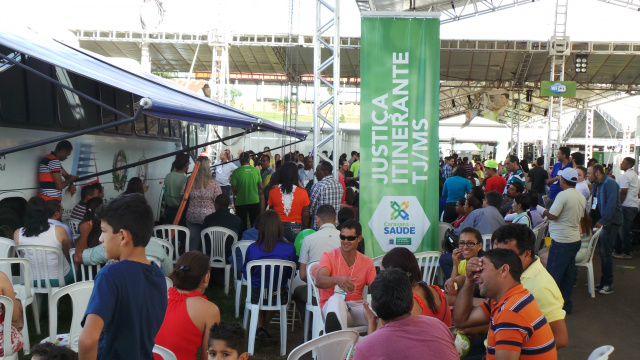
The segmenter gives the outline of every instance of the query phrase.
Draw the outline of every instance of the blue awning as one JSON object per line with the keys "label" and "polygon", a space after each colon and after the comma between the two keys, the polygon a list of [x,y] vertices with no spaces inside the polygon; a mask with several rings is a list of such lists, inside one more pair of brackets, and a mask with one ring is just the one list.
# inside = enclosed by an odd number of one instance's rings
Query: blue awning
{"label": "blue awning", "polygon": [[295,130],[239,110],[203,96],[195,94],[173,82],[161,78],[154,75],[119,67],[109,62],[108,58],[51,39],[45,38],[34,33],[23,33],[19,34],[0,31],[0,45],[39,59],[45,62],[97,81],[149,99],[152,104],[143,110],[143,113],[157,117],[240,128],[254,128],[287,135],[302,139],[306,138],[307,132]]}

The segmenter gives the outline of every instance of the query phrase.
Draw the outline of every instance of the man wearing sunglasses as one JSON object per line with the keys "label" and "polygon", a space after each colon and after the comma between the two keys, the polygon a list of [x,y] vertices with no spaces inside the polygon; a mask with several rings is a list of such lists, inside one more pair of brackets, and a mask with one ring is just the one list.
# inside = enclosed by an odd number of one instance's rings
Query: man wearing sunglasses
{"label": "man wearing sunglasses", "polygon": [[363,306],[364,302],[362,294],[365,285],[370,285],[374,280],[376,276],[375,268],[372,259],[357,251],[358,243],[362,241],[362,226],[355,220],[347,220],[342,225],[340,231],[340,247],[326,252],[322,255],[316,280],[316,285],[319,290],[320,304],[325,320],[325,332],[331,332],[357,326],[366,326],[367,322],[364,316]]}

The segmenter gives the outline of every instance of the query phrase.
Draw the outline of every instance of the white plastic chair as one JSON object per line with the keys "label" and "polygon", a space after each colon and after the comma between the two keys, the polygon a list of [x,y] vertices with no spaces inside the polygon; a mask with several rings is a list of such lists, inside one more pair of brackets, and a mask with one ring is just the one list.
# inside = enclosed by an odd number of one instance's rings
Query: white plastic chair
{"label": "white plastic chair", "polygon": [[609,359],[609,355],[614,351],[614,347],[609,345],[605,345],[598,348],[597,348],[592,352],[588,358],[588,360],[605,360]]}
{"label": "white plastic chair", "polygon": [[576,266],[581,266],[587,268],[588,286],[588,290],[592,298],[595,298],[595,290],[593,268],[593,258],[594,254],[599,238],[602,228],[600,228],[592,235],[587,251],[587,255],[582,262],[576,262]]}
{"label": "white plastic chair", "polygon": [[439,260],[441,253],[437,251],[427,251],[414,254],[418,263],[418,265],[421,269],[422,273],[422,279],[427,285],[431,285],[436,283],[436,278],[440,272]]}
{"label": "white plastic chair", "polygon": [[81,322],[87,309],[88,303],[92,293],[94,285],[94,281],[82,281],[61,288],[52,295],[49,302],[49,337],[44,339],[43,342],[49,341],[55,343],[57,337],[62,334],[57,332],[58,312],[58,303],[61,298],[66,295],[70,295],[72,302],[72,316],[69,334],[69,346],[73,351],[78,351],[78,339],[82,330]]}
{"label": "white plastic chair", "polygon": [[355,331],[349,330],[340,330],[342,331],[333,332],[314,339],[295,348],[289,355],[287,359],[290,360],[298,360],[305,354],[311,351],[315,351],[318,359],[342,359],[349,358],[349,355],[352,349],[359,338],[359,334]]}
{"label": "white plastic chair", "polygon": [[382,260],[384,256],[383,254],[372,259],[374,264],[374,267],[381,269],[382,265]]}
{"label": "white plastic chair", "polygon": [[14,353],[12,348],[11,337],[11,328],[12,316],[14,304],[12,300],[8,297],[0,294],[0,304],[4,307],[5,311],[5,315],[3,323],[3,329],[1,330],[3,335],[3,343],[4,357],[1,359],[18,359],[18,352]]}
{"label": "white plastic chair", "polygon": [[242,240],[233,244],[231,249],[232,263],[232,275],[234,280],[235,294],[235,314],[236,318],[239,318],[239,313],[240,301],[242,286],[247,284],[246,280],[243,278],[241,268],[237,269],[236,259],[236,255],[237,251],[240,251],[242,260],[242,264],[244,264],[246,253],[247,247],[255,242],[252,240]]}
{"label": "white plastic chair", "polygon": [[[308,340],[309,324],[311,315],[313,319],[312,330],[312,339],[315,339],[318,335],[320,331],[317,324],[318,321],[322,322],[322,317],[321,310],[319,306],[319,298],[316,298],[317,288],[314,293],[315,277],[310,273],[313,271],[315,275],[319,265],[319,261],[315,261],[308,264],[307,269],[307,300],[305,308],[304,333],[304,341],[307,342]],[[316,305],[313,304],[313,299],[316,299]]]}
{"label": "white plastic chair", "polygon": [[[104,264],[95,265],[96,269],[96,273],[94,275],[94,266],[89,265],[77,264],[73,262],[73,259],[76,249],[72,247],[69,251],[69,255],[72,262],[70,265],[72,272],[74,276],[74,280],[79,281],[87,281],[94,280],[96,275]],[[80,279],[78,280],[77,272],[80,271]]]}
{"label": "white plastic chair", "polygon": [[0,258],[10,258],[15,257],[15,244],[14,240],[8,238],[2,237],[0,237]]}
{"label": "white plastic chair", "polygon": [[[176,225],[160,225],[154,227],[154,236],[167,241],[172,245],[174,249],[172,261],[175,265],[177,263],[177,259],[185,252],[180,253],[179,241],[177,240],[181,237],[184,237],[185,251],[188,251],[189,247],[189,243],[190,231],[187,227]],[[180,236],[181,232],[184,235]]]}
{"label": "white plastic chair", "polygon": [[[0,259],[0,267],[4,273],[8,276],[12,283],[16,298],[21,300],[23,311],[23,318],[24,326],[22,330],[23,338],[23,350],[25,354],[29,353],[30,347],[29,328],[27,320],[26,306],[30,305],[33,312],[35,326],[37,334],[40,334],[39,313],[36,305],[34,302],[35,298],[32,291],[33,279],[31,273],[31,265],[27,259],[11,258],[6,259]],[[20,267],[20,272],[21,276],[12,276],[11,265],[18,264]]]}
{"label": "white plastic chair", "polygon": [[207,243],[206,236],[209,236],[210,252],[210,268],[222,268],[225,272],[225,293],[227,296],[229,292],[229,288],[231,264],[227,264],[227,260],[228,256],[225,252],[225,244],[228,236],[232,236],[232,245],[237,242],[237,234],[228,228],[215,226],[213,227],[208,227],[201,231],[201,239],[203,252],[207,250],[206,243]]}
{"label": "white plastic chair", "polygon": [[167,290],[172,287],[173,287],[173,282],[169,277],[165,277],[166,282]]}
{"label": "white plastic chair", "polygon": [[[539,225],[534,230],[536,237],[534,248],[537,254],[538,250],[539,251],[546,236],[547,229],[549,224],[548,220],[545,220]],[[536,231],[537,228],[537,233]]]}
{"label": "white plastic chair", "polygon": [[169,242],[160,238],[155,237],[151,237],[149,242],[155,242],[153,243],[157,244],[163,248],[171,260],[174,258],[175,249],[173,245]]}
{"label": "white plastic chair", "polygon": [[80,231],[79,227],[82,221],[74,219],[69,219],[68,218],[67,223],[73,234],[74,235],[80,235]]}
{"label": "white plastic chair", "polygon": [[164,360],[177,360],[175,354],[171,351],[165,348],[158,345],[154,345],[153,349],[153,353],[158,355]]}
{"label": "white plastic chair", "polygon": [[[287,309],[291,300],[292,290],[293,292],[292,284],[296,269],[296,265],[294,262],[282,260],[253,260],[248,263],[246,267],[247,281],[247,293],[244,316],[244,326],[247,330],[247,322],[249,318],[249,313],[251,316],[248,331],[248,351],[250,355],[254,355],[255,340],[259,311],[270,310],[280,310],[280,332],[281,348],[280,355],[284,356],[286,352],[287,328]],[[257,267],[261,276],[260,280],[259,299],[258,304],[251,303],[252,293],[252,270]],[[286,301],[282,301],[282,293],[281,288],[288,288]],[[283,283],[284,275],[286,269],[290,269],[290,278]],[[268,286],[266,286],[266,280],[268,280]],[[265,294],[268,294],[265,299]],[[270,296],[274,294],[277,296]]]}
{"label": "white plastic chair", "polygon": [[159,258],[151,255],[146,255],[147,260],[153,263],[155,263],[156,266],[158,266],[158,268],[161,268],[161,262]]}
{"label": "white plastic chair", "polygon": [[438,244],[440,252],[442,252],[443,251],[442,246],[443,241],[445,236],[446,230],[452,230],[455,228],[449,223],[444,222],[440,221],[438,227],[439,234],[438,239]]}

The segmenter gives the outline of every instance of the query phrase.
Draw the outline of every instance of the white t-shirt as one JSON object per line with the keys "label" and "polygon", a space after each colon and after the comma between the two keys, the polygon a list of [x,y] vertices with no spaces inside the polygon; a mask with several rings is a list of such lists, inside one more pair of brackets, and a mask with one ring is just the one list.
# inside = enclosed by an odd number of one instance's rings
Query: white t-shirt
{"label": "white t-shirt", "polygon": [[618,177],[617,182],[620,188],[620,189],[627,188],[627,194],[625,199],[621,206],[625,207],[629,207],[638,208],[638,192],[640,188],[640,181],[638,180],[638,176],[632,169],[628,169],[627,171]]}
{"label": "white t-shirt", "polygon": [[585,212],[586,200],[582,194],[574,188],[569,188],[560,192],[557,196],[553,204],[549,210],[549,213],[559,217],[549,222],[549,232],[552,239],[560,243],[572,243],[581,239],[580,228],[580,221]]}
{"label": "white t-shirt", "polygon": [[340,232],[333,224],[323,224],[317,232],[306,236],[303,240],[300,253],[299,262],[307,265],[312,262],[319,261],[324,252],[340,247],[340,238],[339,240]]}

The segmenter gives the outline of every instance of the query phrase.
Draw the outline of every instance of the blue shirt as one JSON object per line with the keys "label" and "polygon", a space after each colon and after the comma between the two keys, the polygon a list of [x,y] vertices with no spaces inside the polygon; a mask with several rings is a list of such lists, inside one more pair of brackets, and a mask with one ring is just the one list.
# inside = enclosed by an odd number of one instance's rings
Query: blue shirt
{"label": "blue shirt", "polygon": [[167,290],[165,277],[156,265],[149,265],[133,261],[123,260],[104,267],[96,276],[93,291],[84,317],[80,325],[84,326],[87,315],[92,314],[98,315],[104,322],[104,327],[99,339],[97,360],[103,360],[120,359],[124,360],[153,359],[152,349],[155,343],[155,337],[163,322],[167,306]]}
{"label": "blue shirt", "polygon": [[[296,250],[294,245],[283,241],[278,241],[272,252],[266,252],[262,250],[260,246],[256,242],[248,247],[245,258],[245,263],[242,269],[244,279],[247,279],[246,267],[249,262],[253,260],[264,260],[268,259],[281,260],[285,260],[297,262]],[[260,288],[261,275],[257,267],[253,269],[252,276],[252,288]],[[286,273],[283,277],[283,285],[290,278],[291,274]],[[269,273],[265,274],[265,287],[268,286]],[[277,274],[273,276],[276,278]]]}
{"label": "blue shirt", "polygon": [[594,201],[597,201],[596,211],[600,214],[600,218],[593,221],[598,222],[603,226],[615,224],[616,225],[623,225],[623,216],[620,198],[620,189],[618,183],[610,177],[605,175],[601,183],[594,183],[592,191]]}
{"label": "blue shirt", "polygon": [[464,198],[467,193],[469,193],[471,189],[471,185],[468,179],[460,176],[453,176],[448,178],[445,182],[443,187],[442,196],[447,198],[446,202],[449,203],[456,202],[460,199]]}
{"label": "blue shirt", "polygon": [[[562,191],[559,180],[556,180],[555,182],[550,185],[549,190],[548,197],[552,199],[555,199],[558,193]],[[550,178],[554,178],[554,177],[558,176],[558,172],[572,166],[572,162],[570,161],[569,161],[566,166],[562,167],[562,163],[561,162],[557,162],[554,166],[550,175]]]}

